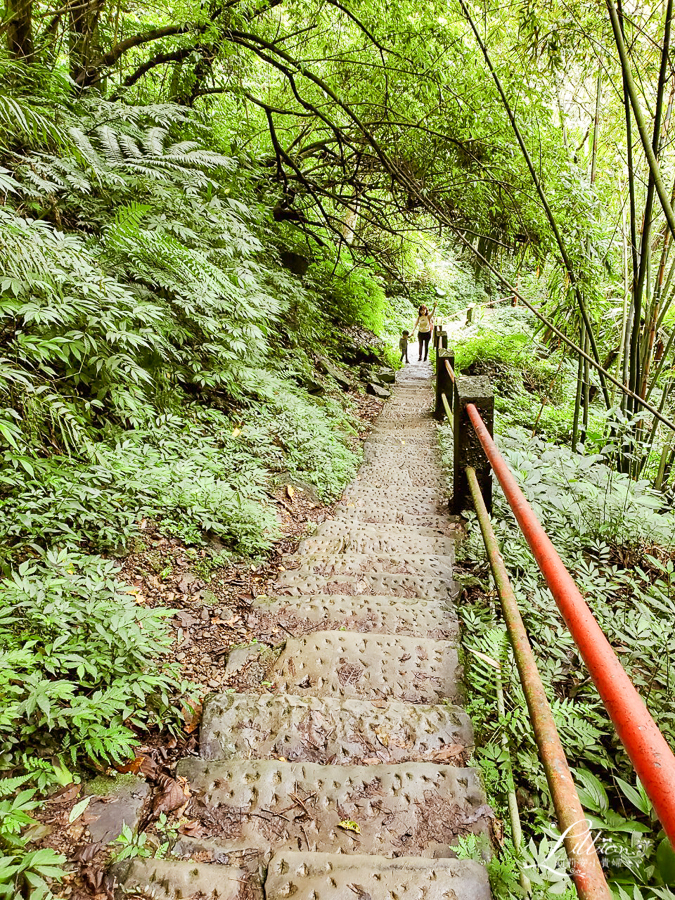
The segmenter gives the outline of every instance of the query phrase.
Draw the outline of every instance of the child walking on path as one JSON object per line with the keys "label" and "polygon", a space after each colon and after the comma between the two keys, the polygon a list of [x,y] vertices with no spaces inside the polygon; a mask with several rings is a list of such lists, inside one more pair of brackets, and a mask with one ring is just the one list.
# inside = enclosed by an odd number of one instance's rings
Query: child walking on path
{"label": "child walking on path", "polygon": [[399,343],[399,347],[401,351],[401,361],[409,362],[408,357],[408,341],[409,333],[407,330],[403,330]]}

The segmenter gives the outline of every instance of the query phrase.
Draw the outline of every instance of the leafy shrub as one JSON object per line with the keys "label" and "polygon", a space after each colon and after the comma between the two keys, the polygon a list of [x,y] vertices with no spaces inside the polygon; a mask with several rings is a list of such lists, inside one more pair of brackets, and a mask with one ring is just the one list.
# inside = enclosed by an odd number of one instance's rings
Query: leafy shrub
{"label": "leafy shrub", "polygon": [[173,638],[164,622],[167,610],[142,608],[115,578],[115,564],[98,558],[61,551],[48,551],[40,560],[23,562],[13,576],[0,583],[0,766],[5,769],[21,765],[37,772],[44,770],[38,781],[45,783],[52,777],[40,761],[65,755],[74,763],[100,764],[127,759],[138,740],[133,729],[173,722],[175,694],[188,688],[180,684],[177,666],[150,662],[165,656]]}
{"label": "leafy shrub", "polygon": [[35,798],[36,790],[23,787],[27,780],[27,775],[14,778],[0,780],[0,897],[8,898],[25,897],[31,900],[38,900],[50,896],[49,883],[63,878],[65,857],[51,849],[45,848],[31,851],[27,849],[31,834],[31,827],[36,824],[30,813],[38,807],[39,803]]}
{"label": "leafy shrub", "polygon": [[[500,448],[516,478],[612,645],[621,652],[621,661],[670,743],[675,739],[675,715],[672,710],[674,647],[670,636],[675,609],[673,548],[675,536],[675,514],[660,510],[660,499],[646,484],[616,473],[599,454],[585,456],[535,438],[520,428],[512,428],[497,438]],[[582,785],[581,798],[601,836],[599,848],[607,858],[610,874],[622,884],[655,885],[655,854],[661,843],[658,824],[635,782],[630,762],[617,740],[594,687],[502,493],[494,491],[493,525],[510,575],[568,759]],[[477,653],[467,653],[466,676],[473,693],[471,709],[478,732],[478,758],[495,776],[491,782],[497,805],[505,806],[505,788],[491,759],[502,751],[501,736],[505,732],[517,753],[511,754],[520,785],[532,796],[532,811],[523,810],[527,829],[533,837],[528,854],[538,859],[551,842],[541,834],[553,817],[546,780],[539,759],[521,685],[510,649],[502,663],[502,678],[507,699],[507,717],[496,717],[494,670],[484,658],[500,658],[504,629],[486,595],[474,595],[474,602],[460,606],[466,645]],[[475,566],[485,590],[489,588],[485,551],[475,517],[470,514],[469,535],[463,547],[463,556]],[[626,813],[626,800],[637,809]]]}

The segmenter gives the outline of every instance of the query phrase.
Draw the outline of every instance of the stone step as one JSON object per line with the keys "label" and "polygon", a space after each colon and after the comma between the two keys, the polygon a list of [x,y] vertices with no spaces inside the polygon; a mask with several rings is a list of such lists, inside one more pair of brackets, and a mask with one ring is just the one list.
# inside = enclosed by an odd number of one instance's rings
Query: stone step
{"label": "stone step", "polygon": [[257,860],[254,873],[237,866],[213,865],[209,863],[181,860],[149,858],[138,858],[114,865],[114,872],[125,888],[123,896],[149,897],[153,900],[181,900],[198,897],[202,900],[265,900],[261,876],[258,871]]}
{"label": "stone step", "polygon": [[[357,539],[363,537],[381,538],[411,535],[417,537],[439,538],[443,537],[447,538],[449,534],[454,535],[450,538],[456,542],[459,538],[459,523],[451,521],[449,517],[441,522],[438,527],[428,526],[418,526],[410,524],[396,523],[367,523],[358,521],[350,522],[340,519],[331,519],[319,524],[315,537],[340,537],[352,539]],[[451,531],[447,532],[450,526]]]}
{"label": "stone step", "polygon": [[399,448],[374,447],[370,445],[364,445],[364,467],[390,465],[394,468],[410,468],[414,466],[436,466],[438,461],[438,454],[430,448],[415,448],[411,450],[407,449],[405,445]]}
{"label": "stone step", "polygon": [[376,423],[369,434],[376,437],[382,437],[391,439],[396,438],[404,440],[427,439],[434,437],[434,432],[431,420],[428,422],[418,422],[400,421]]}
{"label": "stone step", "polygon": [[[458,836],[470,833],[487,834],[492,813],[486,804],[476,770],[423,763],[363,766],[323,766],[319,764],[272,761],[207,761],[187,757],[179,763],[177,772],[188,779],[193,795],[185,814],[200,823],[211,841],[225,854],[238,850],[257,851],[263,864],[276,852],[296,851],[313,853],[360,854],[391,856],[407,854],[427,858],[449,856]],[[354,821],[359,833],[340,824]]]}
{"label": "stone step", "polygon": [[343,497],[347,499],[361,499],[370,501],[377,500],[381,502],[385,501],[400,502],[437,502],[442,496],[442,492],[439,487],[425,486],[418,487],[408,495],[403,495],[399,488],[388,487],[386,481],[376,485],[371,481],[355,481],[345,489]]}
{"label": "stone step", "polygon": [[298,560],[301,564],[296,571],[325,576],[342,575],[359,576],[363,573],[385,573],[452,578],[454,559],[454,544],[452,554],[443,555],[423,554],[388,555],[381,553],[351,553],[347,555],[336,554],[332,555],[323,554],[320,550],[314,555],[287,556],[283,559],[289,566]]}
{"label": "stone step", "polygon": [[389,526],[437,529],[447,534],[454,534],[463,529],[458,517],[447,516],[447,504],[445,515],[430,513],[423,514],[417,513],[413,514],[394,509],[367,509],[361,504],[357,505],[348,501],[337,505],[335,512],[335,519],[331,520],[338,524],[348,524]]}
{"label": "stone step", "polygon": [[349,553],[360,554],[385,554],[389,556],[422,555],[426,554],[454,556],[456,542],[446,537],[432,537],[411,533],[407,534],[381,535],[365,532],[340,536],[336,535],[312,536],[301,541],[298,550],[299,555],[315,555],[322,553],[329,555]]}
{"label": "stone step", "polygon": [[[336,518],[339,518],[341,509],[346,506],[350,509],[359,510],[367,510],[369,514],[383,514],[387,516],[386,521],[392,516],[406,515],[419,516],[439,516],[448,510],[448,500],[439,495],[437,499],[433,500],[412,496],[407,496],[399,492],[398,497],[358,496],[345,497],[336,509]],[[393,521],[401,521],[398,517]]]}
{"label": "stone step", "polygon": [[407,499],[412,499],[419,495],[420,489],[433,489],[440,494],[444,492],[445,482],[440,475],[430,474],[419,468],[417,464],[410,466],[404,463],[397,465],[390,463],[375,463],[369,464],[364,464],[361,469],[361,476],[352,484],[370,488],[393,490],[404,495]]}
{"label": "stone step", "polygon": [[264,884],[260,872],[250,873],[233,866],[183,860],[138,858],[115,866],[114,870],[123,883],[126,896],[136,892],[156,900],[180,900],[197,897],[203,900],[272,900],[352,900],[402,900],[406,898],[423,898],[427,900],[490,900],[489,883],[485,868],[473,860],[427,859],[416,857],[389,858],[359,854],[314,853],[283,851],[274,855],[270,861]]}
{"label": "stone step", "polygon": [[289,639],[268,676],[277,691],[305,696],[349,698],[368,700],[401,700],[411,703],[433,704],[448,700],[456,701],[461,695],[461,674],[455,643],[400,635],[386,635],[325,631]]}
{"label": "stone step", "polygon": [[296,570],[279,573],[276,582],[276,594],[303,594],[308,595],[329,594],[354,595],[387,595],[391,596],[446,601],[456,596],[458,591],[457,586],[450,578],[414,575],[379,573],[363,573],[357,577],[346,575],[324,576]]}
{"label": "stone step", "polygon": [[376,702],[330,697],[321,698],[280,693],[258,695],[227,693],[211,696],[205,703],[200,733],[200,755],[202,759],[284,759],[290,762],[308,762],[339,765],[365,765],[422,761],[463,765],[472,745],[473,735],[470,719],[464,711],[448,704],[416,705],[396,701]]}
{"label": "stone step", "polygon": [[254,605],[258,610],[272,614],[275,622],[279,622],[293,637],[319,630],[334,630],[345,629],[352,632],[365,632],[407,635],[433,639],[454,640],[458,634],[458,620],[451,607],[444,609],[442,603],[421,598],[411,599],[391,596],[325,595],[308,596],[307,595],[256,598]]}
{"label": "stone step", "polygon": [[324,853],[309,854],[296,851],[276,853],[270,862],[265,885],[266,900],[286,900],[292,896],[295,900],[490,900],[490,887],[486,869],[474,860],[442,859],[427,860],[414,857],[399,857],[392,859],[355,854],[343,855]]}

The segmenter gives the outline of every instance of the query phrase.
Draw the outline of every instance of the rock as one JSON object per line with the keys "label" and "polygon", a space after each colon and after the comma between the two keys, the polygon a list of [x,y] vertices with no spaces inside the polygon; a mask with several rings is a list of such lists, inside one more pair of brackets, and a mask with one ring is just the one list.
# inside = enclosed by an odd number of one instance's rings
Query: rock
{"label": "rock", "polygon": [[290,271],[295,275],[304,276],[312,260],[306,256],[293,251],[284,250],[280,254],[280,259],[282,266]]}
{"label": "rock", "polygon": [[367,384],[366,389],[367,393],[376,397],[379,399],[388,399],[391,395],[389,391],[382,386],[371,381]]}
{"label": "rock", "polygon": [[293,493],[297,492],[301,494],[304,499],[315,505],[320,504],[320,498],[315,486],[310,483],[302,479],[296,478],[289,473],[285,473],[274,479],[274,487],[291,488]]}
{"label": "rock", "polygon": [[389,368],[383,368],[378,370],[376,374],[379,381],[386,384],[394,384],[396,379],[396,375],[394,370]]}
{"label": "rock", "polygon": [[306,389],[309,394],[314,396],[321,395],[325,393],[325,389],[324,385],[317,380],[312,378],[308,378],[305,383]]}
{"label": "rock", "polygon": [[100,776],[85,786],[85,793],[94,796],[86,811],[89,831],[93,842],[100,843],[108,843],[114,840],[121,834],[124,824],[134,831],[138,825],[145,801],[150,792],[150,786],[142,779],[129,773],[113,778]]}
{"label": "rock", "polygon": [[352,383],[351,379],[347,377],[345,373],[329,360],[323,357],[318,357],[319,366],[323,372],[333,378],[345,391],[352,387]]}

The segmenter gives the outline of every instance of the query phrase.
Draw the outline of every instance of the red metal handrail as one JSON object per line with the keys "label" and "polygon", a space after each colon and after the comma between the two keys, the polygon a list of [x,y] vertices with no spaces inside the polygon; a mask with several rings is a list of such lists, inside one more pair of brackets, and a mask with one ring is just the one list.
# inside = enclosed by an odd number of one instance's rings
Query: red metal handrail
{"label": "red metal handrail", "polygon": [[466,475],[502,609],[534,732],[566,851],[571,867],[571,872],[580,900],[611,900],[611,895],[606,882],[586,815],[581,804],[567,761],[531,646],[497,541],[474,468],[467,465]]}
{"label": "red metal handrail", "polygon": [[671,842],[675,847],[675,756],[615,654],[612,648],[521,490],[489,433],[474,403],[466,403],[466,411],[514,514],[593,680],[608,713],[663,827]]}

